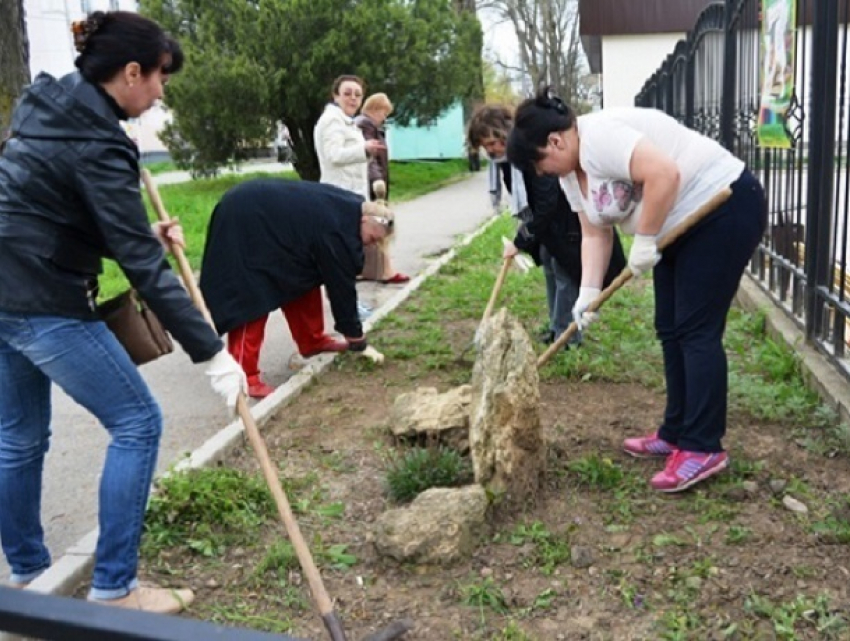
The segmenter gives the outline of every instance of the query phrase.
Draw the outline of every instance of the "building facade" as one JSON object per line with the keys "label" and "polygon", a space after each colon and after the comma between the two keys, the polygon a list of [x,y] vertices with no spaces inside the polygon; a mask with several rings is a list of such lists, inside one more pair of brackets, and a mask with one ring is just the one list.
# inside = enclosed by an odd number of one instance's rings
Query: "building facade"
{"label": "building facade", "polygon": [[664,61],[666,57],[693,26],[699,14],[712,0],[656,0],[652,2],[635,2],[631,0],[579,0],[580,36],[592,73],[602,74],[602,107],[633,106],[635,97],[647,79]]}
{"label": "building facade", "polygon": [[[57,78],[74,70],[74,63],[77,53],[74,48],[71,27],[72,22],[83,18],[89,13],[95,11],[138,11],[137,0],[24,0],[29,47],[30,73],[32,80],[41,72],[46,72]],[[166,152],[157,135],[169,117],[164,109],[155,107],[138,119],[134,119],[128,123],[127,132],[138,144],[144,157]]]}

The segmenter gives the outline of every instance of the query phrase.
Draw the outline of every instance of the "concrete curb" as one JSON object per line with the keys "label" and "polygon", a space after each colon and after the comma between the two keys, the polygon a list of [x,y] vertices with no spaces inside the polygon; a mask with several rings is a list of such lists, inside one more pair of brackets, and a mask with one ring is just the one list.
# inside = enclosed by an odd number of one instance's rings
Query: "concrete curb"
{"label": "concrete curb", "polygon": [[773,301],[749,275],[744,276],[737,294],[737,302],[742,308],[752,312],[762,310],[766,312],[767,333],[775,340],[780,340],[793,349],[801,359],[803,374],[807,385],[819,395],[823,402],[837,412],[841,421],[850,423],[850,388],[845,377],[817,349],[806,343],[800,329],[782,310],[778,309]]}
{"label": "concrete curb", "polygon": [[[46,571],[29,585],[27,589],[47,594],[62,595],[72,595],[88,578],[94,563],[94,555],[98,532],[96,528],[85,535]],[[269,396],[252,407],[250,412],[260,427],[279,410],[296,398],[312,381],[327,369],[338,355],[324,354],[309,360],[306,366]],[[381,320],[397,308],[431,276],[452,260],[460,249],[468,245],[496,221],[495,217],[486,221],[431,264],[377,309],[372,314],[364,324],[364,331],[368,332]],[[174,471],[182,471],[209,466],[223,459],[242,442],[244,430],[241,420],[234,420],[173,467]],[[11,641],[21,637],[0,633],[0,641]]]}

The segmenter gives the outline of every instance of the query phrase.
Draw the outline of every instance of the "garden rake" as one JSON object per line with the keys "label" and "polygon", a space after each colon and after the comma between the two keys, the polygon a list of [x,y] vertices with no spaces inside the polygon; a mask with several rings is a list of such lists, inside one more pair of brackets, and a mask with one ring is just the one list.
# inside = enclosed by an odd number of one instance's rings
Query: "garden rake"
{"label": "garden rake", "polygon": [[[657,243],[657,248],[659,252],[671,245],[695,225],[725,202],[731,195],[731,189],[725,188],[714,196],[686,220],[663,236]],[[633,274],[630,268],[626,266],[608,287],[606,287],[588,307],[587,312],[595,312],[618,290],[632,278]],[[537,366],[539,368],[546,364],[554,354],[558,352],[578,330],[578,326],[574,319],[568,327],[548,348],[545,352],[538,357]]]}
{"label": "garden rake", "polygon": [[[327,593],[320,574],[293,514],[277,473],[273,465],[264,440],[253,418],[244,393],[239,393],[236,408],[245,428],[246,433],[259,462],[266,482],[275,501],[279,515],[307,580],[315,603],[332,641],[346,641],[346,636],[339,618]],[[197,284],[191,267],[182,248],[178,246],[172,246],[172,252],[177,261],[182,279],[193,302],[212,326],[212,318]],[[396,621],[366,638],[362,641],[393,641],[405,635],[414,625],[408,618]],[[147,169],[143,169],[141,174],[144,185],[159,219],[168,223],[170,217],[164,206],[153,178]]]}

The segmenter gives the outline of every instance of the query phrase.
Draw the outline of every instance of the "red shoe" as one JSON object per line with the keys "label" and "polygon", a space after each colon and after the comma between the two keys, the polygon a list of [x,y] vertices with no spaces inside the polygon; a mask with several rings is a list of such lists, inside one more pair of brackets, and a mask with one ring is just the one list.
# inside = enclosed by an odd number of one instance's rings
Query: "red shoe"
{"label": "red shoe", "polygon": [[405,283],[410,281],[410,277],[404,274],[398,272],[389,278],[379,281],[383,284],[398,284]]}
{"label": "red shoe", "polygon": [[248,396],[257,399],[262,399],[272,394],[275,390],[275,388],[258,379],[257,383],[249,384],[248,391]]}
{"label": "red shoe", "polygon": [[309,358],[325,352],[345,352],[348,348],[348,342],[344,340],[338,340],[326,335],[325,335],[322,340],[315,345],[312,349],[306,352],[302,352],[301,355],[306,358]]}

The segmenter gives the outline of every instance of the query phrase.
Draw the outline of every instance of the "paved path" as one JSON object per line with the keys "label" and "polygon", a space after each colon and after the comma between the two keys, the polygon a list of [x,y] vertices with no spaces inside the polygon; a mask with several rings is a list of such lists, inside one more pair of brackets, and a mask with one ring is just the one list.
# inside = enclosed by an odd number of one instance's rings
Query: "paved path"
{"label": "paved path", "polygon": [[[107,443],[106,433],[93,418],[67,398],[61,391],[55,390],[53,396],[53,440],[46,464],[43,511],[47,541],[55,559],[97,525],[97,486]],[[393,256],[397,270],[414,275],[425,269],[434,258],[454,245],[459,236],[471,232],[490,216],[489,198],[487,193],[486,172],[481,171],[465,180],[433,193],[394,207],[397,217],[397,237],[393,245]],[[164,410],[165,426],[157,472],[162,473],[183,456],[198,447],[230,421],[221,402],[211,390],[199,366],[194,366],[178,346],[173,354],[142,367],[141,371]],[[287,366],[293,346],[288,329],[280,313],[271,316],[260,364],[270,384],[282,384],[291,374]],[[398,292],[401,286],[359,283],[361,299],[372,305],[379,305]],[[185,180],[186,174],[157,176],[159,185]],[[253,165],[250,170],[280,170],[281,164]],[[5,562],[0,559],[0,579],[9,573]]]}

